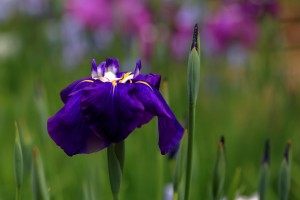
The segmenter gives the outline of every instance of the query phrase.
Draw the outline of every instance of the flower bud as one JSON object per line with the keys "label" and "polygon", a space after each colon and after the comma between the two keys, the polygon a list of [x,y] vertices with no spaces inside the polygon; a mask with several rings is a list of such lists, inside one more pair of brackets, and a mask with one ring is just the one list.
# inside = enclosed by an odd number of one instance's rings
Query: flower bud
{"label": "flower bud", "polygon": [[279,175],[279,199],[282,200],[287,200],[288,198],[289,191],[290,187],[291,175],[291,141],[288,141],[284,152],[284,156],[281,165]]}
{"label": "flower bud", "polygon": [[270,158],[270,154],[269,156],[270,149],[269,140],[266,140],[265,145],[265,149],[263,158],[261,168],[259,180],[258,187],[259,199],[261,200],[265,200],[266,198],[267,190],[269,186],[269,172]]}
{"label": "flower bud", "polygon": [[189,103],[193,105],[197,104],[196,103],[197,98],[199,89],[200,79],[200,49],[199,36],[198,27],[196,23],[194,30],[193,39],[193,40],[191,48],[191,51],[189,55],[188,66],[188,89]]}

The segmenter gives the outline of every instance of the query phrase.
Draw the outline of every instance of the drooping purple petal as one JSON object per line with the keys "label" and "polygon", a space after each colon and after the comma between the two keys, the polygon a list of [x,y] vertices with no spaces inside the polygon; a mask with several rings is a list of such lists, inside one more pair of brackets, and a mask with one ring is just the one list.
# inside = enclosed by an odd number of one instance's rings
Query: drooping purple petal
{"label": "drooping purple petal", "polygon": [[76,91],[83,88],[84,87],[89,86],[91,82],[89,81],[92,81],[91,78],[85,78],[78,80],[72,83],[61,91],[60,94],[61,100],[62,100],[64,104],[68,101],[70,97],[69,95],[75,91]]}
{"label": "drooping purple petal", "polygon": [[182,127],[176,119],[174,115],[173,116],[172,118],[160,117],[158,117],[159,140],[159,145],[161,152],[162,155],[164,155],[170,151],[174,146],[178,145],[183,135],[184,131],[183,127]]}
{"label": "drooping purple petal", "polygon": [[151,88],[145,84],[141,83],[140,84],[136,84],[136,95],[140,102],[142,102],[145,107],[146,111],[154,115],[158,116],[159,141],[159,145],[161,152],[163,155],[167,153],[175,146],[179,143],[183,135],[184,131],[183,127],[180,125],[175,116],[165,101],[162,96],[156,88]]}
{"label": "drooping purple petal", "polygon": [[109,71],[115,73],[113,74],[117,74],[119,71],[120,66],[119,65],[118,59],[114,58],[107,58],[106,60],[106,64],[105,68],[106,66],[106,71]]}
{"label": "drooping purple petal", "polygon": [[147,82],[149,84],[153,87],[154,87],[158,90],[160,86],[161,76],[157,74],[152,73],[148,74],[140,74],[132,80],[134,80],[134,82],[141,81]]}
{"label": "drooping purple petal", "polygon": [[79,106],[82,93],[82,91],[79,91],[71,97],[63,108],[56,114],[48,120],[48,133],[58,146],[59,146],[70,156],[75,154],[86,153],[90,153],[98,151],[106,147],[110,144],[103,136],[99,134],[95,134],[88,126],[85,122],[84,117]]}
{"label": "drooping purple petal", "polygon": [[155,92],[153,91],[156,90],[156,89],[142,82],[141,83],[137,82],[139,83],[135,83],[136,93],[136,95],[138,99],[144,106],[146,111],[154,115],[160,116],[171,117],[170,113],[167,111],[169,111],[165,106],[157,97]]}
{"label": "drooping purple petal", "polygon": [[153,116],[149,115],[145,116],[144,106],[136,99],[133,84],[124,84],[120,83],[115,86],[111,83],[105,82],[106,83],[101,83],[92,85],[94,86],[84,89],[81,102],[81,108],[91,129],[97,132],[102,132],[112,142],[119,142],[123,140],[136,128],[149,121]]}

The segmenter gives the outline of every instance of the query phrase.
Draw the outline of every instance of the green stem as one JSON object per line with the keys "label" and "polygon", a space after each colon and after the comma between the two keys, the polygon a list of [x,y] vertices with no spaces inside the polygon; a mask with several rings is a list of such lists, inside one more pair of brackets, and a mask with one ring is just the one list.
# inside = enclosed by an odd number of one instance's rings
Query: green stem
{"label": "green stem", "polygon": [[16,200],[20,200],[20,187],[17,187],[16,190]]}
{"label": "green stem", "polygon": [[189,200],[190,182],[191,178],[192,164],[192,159],[193,141],[194,130],[195,120],[195,104],[191,103],[189,105],[189,114],[188,139],[187,156],[186,175],[185,189],[184,200]]}
{"label": "green stem", "polygon": [[120,198],[119,199],[119,194],[113,194],[113,200],[119,200]]}
{"label": "green stem", "polygon": [[113,197],[114,200],[119,200],[120,187],[121,185],[123,171],[125,155],[125,146],[124,142],[120,142],[120,143],[111,144],[107,149],[108,167],[109,173],[109,177],[111,189]]}
{"label": "green stem", "polygon": [[173,195],[173,200],[178,200],[178,193],[176,191]]}

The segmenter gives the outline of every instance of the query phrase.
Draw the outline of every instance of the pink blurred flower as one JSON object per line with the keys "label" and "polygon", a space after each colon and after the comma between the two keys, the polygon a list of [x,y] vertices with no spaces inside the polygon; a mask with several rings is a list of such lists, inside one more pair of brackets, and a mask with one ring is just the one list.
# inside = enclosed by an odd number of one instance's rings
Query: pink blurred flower
{"label": "pink blurred flower", "polygon": [[126,37],[133,37],[139,41],[139,47],[143,54],[147,57],[151,54],[152,50],[153,42],[155,41],[156,31],[155,27],[153,25],[153,21],[151,13],[147,6],[145,2],[138,0],[117,0],[113,1],[105,0],[66,0],[66,12],[71,15],[84,26],[90,29],[99,31],[108,30],[124,35]]}
{"label": "pink blurred flower", "polygon": [[186,56],[189,51],[193,29],[194,25],[199,21],[200,13],[199,14],[200,9],[196,6],[191,5],[187,4],[183,4],[177,12],[174,18],[174,30],[171,36],[170,41],[170,50],[174,57],[180,60],[186,57]]}
{"label": "pink blurred flower", "polygon": [[142,53],[146,59],[150,57],[152,53],[153,47],[154,42],[156,41],[157,33],[155,26],[153,24],[153,18],[151,12],[145,3],[145,2],[138,0],[117,0],[114,4],[114,19],[116,30],[121,33],[137,38],[139,44],[139,48]]}
{"label": "pink blurred flower", "polygon": [[114,22],[117,27],[116,28],[126,32],[129,33],[134,33],[137,31],[139,32],[145,26],[152,24],[152,18],[151,13],[144,3],[143,1],[137,0],[117,0],[115,1],[114,2],[113,11],[115,19]]}
{"label": "pink blurred flower", "polygon": [[111,1],[107,0],[66,0],[66,3],[65,8],[67,13],[71,15],[84,26],[88,28],[94,29],[101,28],[111,28],[112,24],[112,8]]}
{"label": "pink blurred flower", "polygon": [[219,53],[225,50],[232,44],[238,43],[246,48],[250,48],[254,46],[257,40],[258,36],[258,26],[255,20],[246,13],[245,13],[240,5],[236,4],[232,4],[227,6],[222,7],[215,15],[207,20],[203,27],[202,32],[202,36],[204,44],[203,46],[206,47],[205,51],[209,53]]}

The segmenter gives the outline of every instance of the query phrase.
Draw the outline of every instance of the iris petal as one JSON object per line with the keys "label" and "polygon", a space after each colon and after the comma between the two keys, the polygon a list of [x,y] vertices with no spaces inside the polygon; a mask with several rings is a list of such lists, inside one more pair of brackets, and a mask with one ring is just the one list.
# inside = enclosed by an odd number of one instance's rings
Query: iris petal
{"label": "iris petal", "polygon": [[146,111],[154,115],[168,117],[170,118],[171,117],[170,112],[170,110],[167,105],[167,108],[164,103],[158,98],[156,93],[154,92],[155,88],[153,88],[146,83],[140,82],[141,83],[136,83],[134,84],[136,88],[136,95],[138,99],[144,106]]}
{"label": "iris petal", "polygon": [[85,122],[84,117],[82,113],[79,105],[82,91],[80,91],[73,95],[68,101],[64,107],[55,115],[48,120],[48,133],[58,146],[59,146],[70,156],[81,153],[90,153],[98,151],[108,146],[110,143],[106,140],[99,134],[96,135],[88,126]]}
{"label": "iris petal", "polygon": [[94,78],[98,76],[97,67],[96,61],[94,58],[92,61],[91,74],[92,78]]}
{"label": "iris petal", "polygon": [[150,74],[144,75],[145,74],[140,74],[134,78],[134,82],[139,81],[143,81],[149,83],[151,86],[157,88],[155,89],[159,89],[160,85],[161,76],[157,74],[151,73]]}
{"label": "iris petal", "polygon": [[107,139],[108,137],[111,142],[119,142],[125,139],[135,128],[144,124],[146,120],[150,120],[153,116],[149,115],[145,118],[145,113],[144,106],[136,99],[133,84],[124,84],[120,83],[115,85],[115,87],[112,83],[106,82],[102,83],[94,84],[93,86],[83,90],[81,105],[82,110],[91,129],[97,132],[99,131],[104,133]]}
{"label": "iris petal", "polygon": [[134,78],[139,75],[139,73],[141,69],[141,61],[139,58],[136,63],[136,67],[134,73]]}
{"label": "iris petal", "polygon": [[158,117],[159,139],[159,145],[161,152],[161,154],[165,155],[177,145],[178,145],[183,135],[184,131],[183,127],[182,127],[176,119],[174,115],[173,114],[172,118],[160,117]]}
{"label": "iris petal", "polygon": [[159,141],[159,145],[161,152],[163,155],[167,153],[175,146],[179,143],[183,135],[184,131],[183,127],[180,125],[175,116],[165,101],[162,96],[156,88],[150,88],[146,85],[141,83],[136,84],[136,95],[139,100],[144,104],[146,111],[154,115],[158,116]]}
{"label": "iris petal", "polygon": [[119,65],[118,59],[114,58],[107,58],[106,61],[106,66],[105,66],[107,71],[114,72],[112,73],[117,74],[119,71],[120,66]]}
{"label": "iris petal", "polygon": [[69,100],[70,96],[70,94],[89,85],[90,85],[91,78],[84,78],[82,79],[78,80],[72,83],[61,91],[60,93],[61,101],[62,99],[63,103],[65,103]]}

